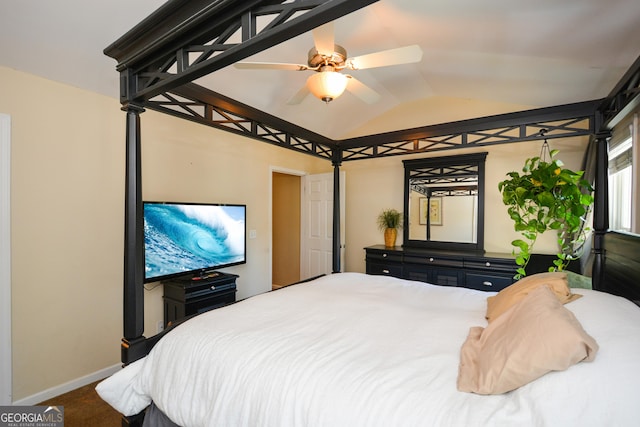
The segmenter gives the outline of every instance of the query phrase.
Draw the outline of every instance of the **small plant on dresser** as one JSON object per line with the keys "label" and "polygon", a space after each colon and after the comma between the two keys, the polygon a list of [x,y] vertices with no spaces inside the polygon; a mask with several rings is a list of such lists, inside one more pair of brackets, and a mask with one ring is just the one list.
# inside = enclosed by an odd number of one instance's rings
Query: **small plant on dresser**
{"label": "small plant on dresser", "polygon": [[397,237],[397,231],[402,225],[402,214],[395,209],[384,209],[379,215],[377,219],[378,228],[384,232],[385,244],[386,247],[394,247]]}

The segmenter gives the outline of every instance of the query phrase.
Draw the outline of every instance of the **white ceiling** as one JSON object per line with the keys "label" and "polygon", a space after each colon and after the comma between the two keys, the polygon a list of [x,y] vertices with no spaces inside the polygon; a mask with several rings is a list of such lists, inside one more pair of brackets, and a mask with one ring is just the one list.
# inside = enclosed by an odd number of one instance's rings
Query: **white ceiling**
{"label": "white ceiling", "polygon": [[[332,138],[337,138],[431,124],[505,112],[577,102],[605,97],[640,53],[640,2],[636,0],[381,0],[370,6],[334,22],[336,42],[346,48],[350,57],[411,44],[419,44],[424,53],[421,63],[354,71],[349,72],[382,95],[379,102],[368,106],[348,92],[328,105],[310,96],[297,106],[286,105],[286,101],[304,84],[311,71],[238,70],[230,66],[198,82],[220,93]],[[0,65],[118,98],[118,78],[115,61],[102,54],[102,50],[165,2],[161,0],[0,0]],[[248,59],[254,61],[305,63],[307,52],[313,45],[312,34],[304,34]]]}

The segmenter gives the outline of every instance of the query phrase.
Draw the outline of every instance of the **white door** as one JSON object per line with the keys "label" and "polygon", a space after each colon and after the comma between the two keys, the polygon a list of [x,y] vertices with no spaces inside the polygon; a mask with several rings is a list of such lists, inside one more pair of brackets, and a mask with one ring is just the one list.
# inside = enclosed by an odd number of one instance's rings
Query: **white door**
{"label": "white door", "polygon": [[12,370],[11,329],[11,286],[10,227],[10,133],[10,116],[0,113],[0,379],[0,406],[12,405]]}
{"label": "white door", "polygon": [[[332,266],[333,242],[333,172],[324,174],[306,175],[302,178],[301,221],[301,280],[324,274],[331,274],[333,270]],[[344,268],[345,190],[345,172],[340,171],[340,224],[341,272]]]}

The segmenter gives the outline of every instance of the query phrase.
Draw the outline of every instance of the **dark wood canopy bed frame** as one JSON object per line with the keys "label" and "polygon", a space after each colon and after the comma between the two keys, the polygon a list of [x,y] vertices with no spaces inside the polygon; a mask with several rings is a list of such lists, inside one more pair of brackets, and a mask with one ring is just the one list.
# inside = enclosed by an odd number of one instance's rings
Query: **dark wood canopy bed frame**
{"label": "dark wood canopy bed frame", "polygon": [[[565,105],[427,126],[342,140],[332,140],[195,84],[194,80],[368,5],[377,0],[296,0],[288,2],[269,0],[171,0],[107,48],[105,54],[117,60],[117,69],[120,73],[122,109],[126,112],[126,172],[124,290],[124,335],[122,341],[122,362],[128,364],[144,356],[159,338],[143,336],[143,289],[144,271],[140,115],[147,108],[331,161],[334,168],[334,193],[339,194],[339,169],[342,162],[380,157],[422,153],[468,147],[540,140],[541,131],[545,129],[544,137],[550,139],[581,136],[591,136],[588,161],[595,163],[595,197],[592,247],[593,255],[593,288],[640,301],[640,286],[636,283],[640,277],[640,261],[633,259],[640,247],[637,236],[608,232],[608,210],[607,142],[616,123],[640,104],[640,58],[636,61],[606,98]],[[333,236],[340,236],[339,197],[334,197]],[[340,271],[339,240],[334,238],[333,272]],[[236,31],[241,31],[242,42],[230,45],[227,41]],[[256,26],[257,17],[272,19],[259,33]]]}

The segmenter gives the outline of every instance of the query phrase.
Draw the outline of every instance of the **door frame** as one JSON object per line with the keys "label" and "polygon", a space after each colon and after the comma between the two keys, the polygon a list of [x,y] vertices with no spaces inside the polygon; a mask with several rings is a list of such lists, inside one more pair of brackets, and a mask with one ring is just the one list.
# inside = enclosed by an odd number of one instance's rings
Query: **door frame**
{"label": "door frame", "polygon": [[269,267],[269,285],[271,289],[273,281],[273,173],[279,173],[301,177],[306,175],[309,173],[303,171],[285,168],[277,166],[270,166],[269,171],[269,210],[268,214],[269,252],[268,269]]}
{"label": "door frame", "polygon": [[10,214],[11,148],[11,117],[6,114],[0,114],[0,377],[4,378],[0,385],[0,405],[12,405],[12,373],[11,322],[12,318],[11,309],[11,225]]}

